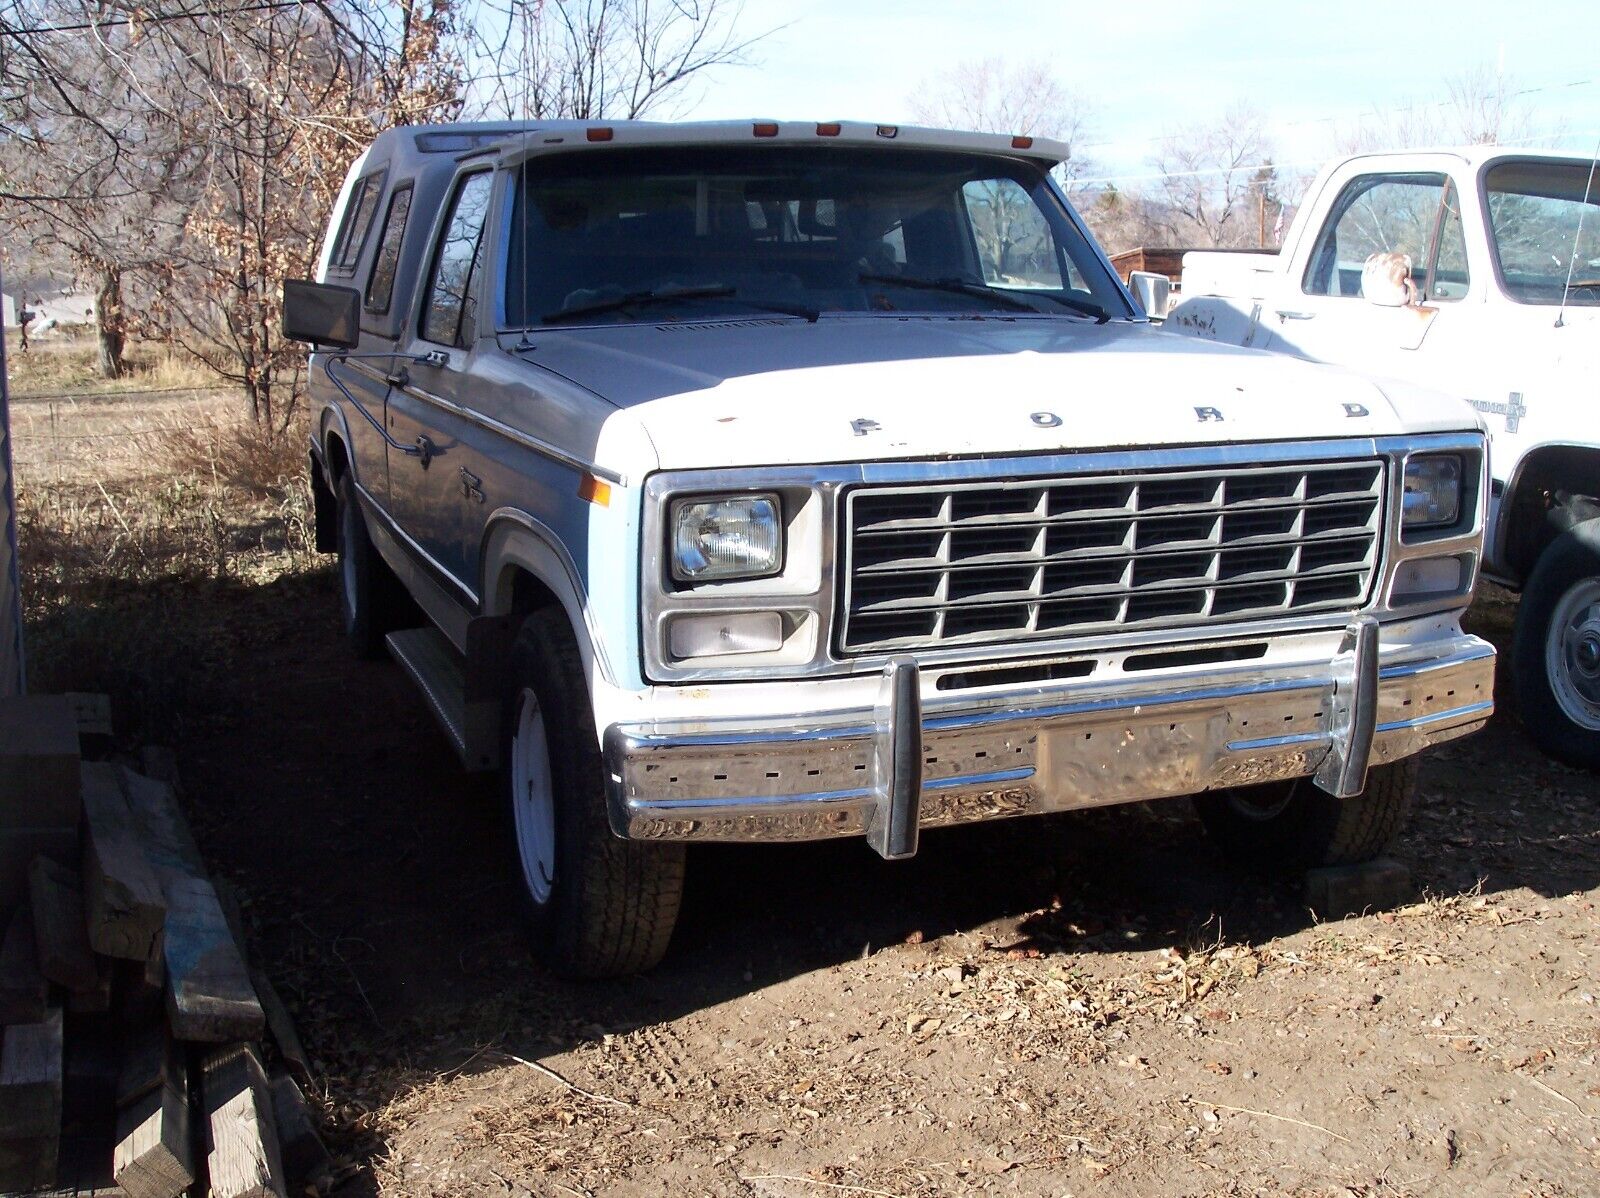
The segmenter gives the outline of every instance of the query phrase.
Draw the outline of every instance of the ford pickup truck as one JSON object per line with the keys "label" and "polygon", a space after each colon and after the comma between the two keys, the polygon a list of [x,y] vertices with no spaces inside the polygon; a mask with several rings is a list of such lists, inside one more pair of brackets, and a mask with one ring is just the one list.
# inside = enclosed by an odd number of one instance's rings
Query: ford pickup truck
{"label": "ford pickup truck", "polygon": [[750,122],[686,124],[575,122],[417,127],[384,132],[351,168],[314,279],[285,284],[285,331],[314,345],[311,462],[319,546],[337,552],[344,630],[358,654],[390,653],[414,676],[467,768],[498,771],[533,944],[561,971],[593,977],[647,969],[668,947],[690,845],[858,837],[889,860],[914,854],[922,828],[1193,794],[1207,829],[1228,850],[1284,862],[1357,862],[1381,852],[1399,831],[1414,789],[1417,753],[1483,725],[1492,710],[1493,648],[1459,627],[1479,569],[1486,496],[1484,440],[1476,413],[1447,396],[1266,353],[1204,344],[1152,328],[1050,176],[1067,148],[1041,140],[863,124]]}
{"label": "ford pickup truck", "polygon": [[1484,568],[1488,576],[1521,591],[1511,662],[1520,717],[1543,750],[1572,765],[1600,769],[1600,394],[1600,181],[1590,160],[1552,153],[1479,146],[1459,150],[1358,155],[1329,164],[1313,182],[1278,254],[1191,253],[1184,258],[1181,301],[1170,312],[1168,327],[1202,338],[1274,350],[1422,384],[1462,397],[1483,416],[1488,430],[1492,476]]}

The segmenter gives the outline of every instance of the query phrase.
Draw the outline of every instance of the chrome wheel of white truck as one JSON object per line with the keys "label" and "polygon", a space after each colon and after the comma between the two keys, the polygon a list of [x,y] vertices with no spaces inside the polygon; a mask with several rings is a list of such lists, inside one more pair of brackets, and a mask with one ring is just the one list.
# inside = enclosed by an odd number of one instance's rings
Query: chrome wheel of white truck
{"label": "chrome wheel of white truck", "polygon": [[581,978],[613,977],[647,970],[665,954],[679,910],[686,855],[682,844],[622,840],[612,833],[605,808],[602,763],[581,656],[563,611],[555,607],[528,615],[512,644],[506,738],[506,791],[529,932],[535,951],[561,974]]}
{"label": "chrome wheel of white truck", "polygon": [[1319,789],[1309,778],[1195,795],[1195,807],[1209,834],[1227,854],[1264,867],[1299,867],[1359,863],[1381,855],[1402,832],[1414,798],[1417,776],[1415,758],[1371,768],[1363,792],[1342,800]]}
{"label": "chrome wheel of white truck", "polygon": [[1522,720],[1530,735],[1548,755],[1580,768],[1600,769],[1600,521],[1590,520],[1563,533],[1544,550],[1529,579],[1518,610],[1513,657],[1517,695]]}

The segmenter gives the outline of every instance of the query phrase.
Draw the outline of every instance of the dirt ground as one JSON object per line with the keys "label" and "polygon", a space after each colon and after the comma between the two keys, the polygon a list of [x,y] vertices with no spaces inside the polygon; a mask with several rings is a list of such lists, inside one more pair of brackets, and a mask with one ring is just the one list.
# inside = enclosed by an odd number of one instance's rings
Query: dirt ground
{"label": "dirt ground", "polygon": [[[555,981],[532,964],[517,932],[510,858],[492,783],[465,776],[397,667],[351,661],[337,637],[333,580],[326,570],[204,590],[206,655],[171,718],[186,798],[211,865],[243,894],[254,956],[280,987],[316,1063],[330,1141],[347,1166],[340,1193],[404,1195],[1092,1195],[1580,1195],[1600,1192],[1600,779],[1544,760],[1504,706],[1485,733],[1433,752],[1423,766],[1421,806],[1398,853],[1414,872],[1416,901],[1357,918],[1322,921],[1304,906],[1296,878],[1251,876],[1218,857],[1181,801],[928,834],[915,860],[885,864],[860,844],[702,849],[691,856],[688,902],[667,962],[642,979],[584,987]],[[1513,600],[1493,592],[1474,608],[1473,627],[1505,645]],[[175,610],[170,585],[151,601]]]}

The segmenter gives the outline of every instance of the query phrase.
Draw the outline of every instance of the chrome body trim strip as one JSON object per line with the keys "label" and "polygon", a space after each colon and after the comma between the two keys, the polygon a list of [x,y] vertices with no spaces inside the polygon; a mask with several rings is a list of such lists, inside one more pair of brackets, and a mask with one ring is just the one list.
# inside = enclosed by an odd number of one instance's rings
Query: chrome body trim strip
{"label": "chrome body trim strip", "polygon": [[397,388],[406,395],[520,446],[581,473],[587,473],[619,487],[628,485],[626,476],[585,458],[569,453],[552,443],[541,439],[467,407],[408,383]]}
{"label": "chrome body trim strip", "polygon": [[[927,713],[910,742],[920,749],[919,827],[1143,800],[1318,774],[1331,759],[1347,792],[1359,757],[1374,765],[1394,761],[1480,728],[1493,711],[1494,648],[1471,634],[1450,635],[1428,646],[1394,648],[1386,665],[1362,647],[1366,622],[1352,624],[1349,662],[1311,661],[1219,672],[1209,684],[1175,691],[1154,684],[1077,687],[1081,697],[1042,702],[1038,690],[1018,691]],[[604,737],[609,819],[616,834],[627,838],[725,841],[780,841],[868,835],[886,800],[878,761],[885,725],[873,712],[849,711],[777,722],[611,725]],[[1333,700],[1342,678],[1351,678],[1348,717]],[[887,703],[891,724],[909,718],[909,703]]]}

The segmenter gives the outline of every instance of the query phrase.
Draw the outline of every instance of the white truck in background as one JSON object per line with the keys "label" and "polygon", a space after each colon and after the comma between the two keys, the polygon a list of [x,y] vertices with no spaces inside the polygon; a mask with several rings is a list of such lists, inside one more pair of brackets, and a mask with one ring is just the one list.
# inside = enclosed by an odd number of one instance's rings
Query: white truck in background
{"label": "white truck in background", "polygon": [[1167,315],[1166,328],[1208,340],[1269,349],[1416,383],[1463,397],[1482,417],[1490,439],[1492,480],[1485,575],[1522,591],[1511,661],[1522,720],[1543,750],[1568,764],[1600,769],[1600,252],[1600,178],[1587,158],[1479,145],[1458,150],[1365,154],[1332,162],[1314,180],[1279,253],[1194,252],[1185,256],[1180,296]]}

